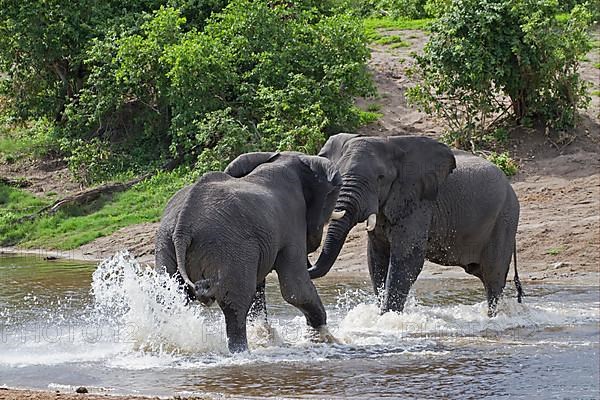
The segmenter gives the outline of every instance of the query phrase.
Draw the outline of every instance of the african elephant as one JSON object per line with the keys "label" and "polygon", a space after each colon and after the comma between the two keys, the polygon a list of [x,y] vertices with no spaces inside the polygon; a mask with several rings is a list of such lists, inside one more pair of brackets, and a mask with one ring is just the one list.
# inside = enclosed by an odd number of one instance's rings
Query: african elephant
{"label": "african elephant", "polygon": [[[317,215],[307,218],[306,246],[308,254],[315,252],[320,245],[323,236],[324,220]],[[245,176],[252,172],[258,165],[255,158],[242,155],[234,160],[225,168],[224,173],[236,178],[240,178]],[[266,323],[267,319],[266,299],[265,294],[266,290],[265,285],[265,280],[258,282],[256,293],[250,309],[249,316],[254,319],[262,317]],[[334,205],[339,191],[331,191],[328,198],[323,199],[327,207]],[[330,217],[333,219],[341,218],[342,214],[333,212]],[[300,155],[302,153],[287,153]],[[308,256],[307,258],[307,265],[309,265]],[[318,205],[314,211],[319,209]]]}
{"label": "african elephant", "polygon": [[311,327],[321,332],[325,330],[326,320],[325,310],[307,271],[307,237],[319,235],[332,213],[342,180],[333,163],[324,158],[289,152],[273,153],[245,153],[228,166],[230,174],[242,177],[236,178],[220,171],[204,174],[195,184],[179,190],[167,204],[156,239],[156,267],[164,267],[170,275],[179,274],[187,286],[200,301],[208,304],[216,300],[225,316],[228,347],[231,352],[247,351],[246,320],[257,286],[273,269],[277,271],[281,292],[285,300],[302,311]]}
{"label": "african elephant", "polygon": [[422,269],[425,258],[440,265],[458,265],[482,281],[486,290],[489,316],[495,315],[497,302],[504,288],[511,258],[515,255],[515,282],[520,303],[522,294],[516,266],[516,234],[519,215],[519,203],[511,186],[501,170],[488,161],[462,151],[451,151],[448,147],[429,138],[410,136],[366,137],[350,134],[339,134],[329,138],[319,154],[334,162],[342,175],[343,183],[335,209],[346,212],[344,216],[330,224],[322,251],[314,267],[309,269],[311,278],[321,277],[328,272],[338,255],[351,228],[359,222],[367,220],[369,272],[375,292],[385,289],[381,311],[402,311],[409,291]]}

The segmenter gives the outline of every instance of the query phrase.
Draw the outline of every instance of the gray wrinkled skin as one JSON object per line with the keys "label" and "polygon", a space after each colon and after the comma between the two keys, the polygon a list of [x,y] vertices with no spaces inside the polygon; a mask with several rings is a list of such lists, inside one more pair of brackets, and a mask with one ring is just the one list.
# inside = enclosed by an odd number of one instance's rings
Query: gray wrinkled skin
{"label": "gray wrinkled skin", "polygon": [[[504,288],[511,258],[515,250],[515,238],[519,216],[519,205],[516,195],[502,171],[486,160],[462,151],[452,151],[446,146],[428,138],[411,136],[377,137],[364,137],[348,134],[338,134],[329,139],[319,154],[334,162],[342,175],[343,183],[335,210],[347,210],[344,219],[330,223],[323,250],[315,266],[309,270],[311,278],[317,278],[327,273],[338,255],[350,229],[359,222],[365,221],[373,212],[377,215],[376,226],[368,235],[368,260],[370,276],[376,294],[384,287],[382,311],[402,311],[410,289],[422,269],[425,258],[442,265],[458,265],[482,281],[486,290],[489,316],[495,315],[497,301]],[[520,302],[522,293],[515,266],[515,281]]]}
{"label": "gray wrinkled skin", "polygon": [[204,303],[217,302],[225,316],[228,344],[231,352],[247,351],[246,318],[258,288],[259,295],[266,276],[271,270],[276,270],[284,299],[302,311],[311,327],[318,329],[326,324],[325,310],[307,271],[307,251],[316,249],[313,242],[321,239],[323,227],[332,213],[342,180],[332,163],[324,158],[289,152],[277,153],[250,153],[240,156],[230,164],[224,173],[216,172],[205,174],[196,183],[177,192],[166,206],[156,240],[156,266],[180,277],[191,294]]}

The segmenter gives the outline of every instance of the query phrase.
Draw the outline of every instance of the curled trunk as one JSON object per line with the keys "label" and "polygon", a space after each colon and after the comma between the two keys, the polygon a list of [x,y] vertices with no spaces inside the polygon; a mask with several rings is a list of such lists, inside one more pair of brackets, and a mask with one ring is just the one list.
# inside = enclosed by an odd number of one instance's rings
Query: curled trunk
{"label": "curled trunk", "polygon": [[346,213],[346,216],[340,220],[332,221],[329,226],[323,249],[315,265],[309,268],[309,274],[311,279],[320,278],[328,273],[340,252],[342,247],[349,232],[353,225],[350,220],[351,216]]}
{"label": "curled trunk", "polygon": [[345,177],[343,186],[340,192],[336,206],[336,211],[338,215],[342,215],[341,219],[331,221],[328,229],[326,238],[320,255],[314,266],[309,265],[309,274],[312,279],[320,278],[328,273],[338,256],[343,246],[349,232],[357,223],[360,217],[360,212],[366,208],[360,206],[369,203],[363,193],[369,193],[368,185],[366,180],[354,177]]}

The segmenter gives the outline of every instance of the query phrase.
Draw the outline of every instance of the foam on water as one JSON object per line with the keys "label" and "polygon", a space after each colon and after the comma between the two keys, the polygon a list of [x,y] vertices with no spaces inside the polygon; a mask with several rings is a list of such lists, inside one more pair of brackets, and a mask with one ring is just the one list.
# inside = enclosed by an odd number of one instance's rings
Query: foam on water
{"label": "foam on water", "polygon": [[[92,277],[92,301],[79,319],[64,315],[46,316],[46,321],[52,321],[54,331],[42,340],[21,340],[16,348],[0,351],[0,366],[52,365],[75,362],[99,362],[109,368],[136,370],[170,368],[187,369],[255,363],[276,363],[360,357],[383,357],[401,354],[415,354],[427,357],[446,353],[436,345],[436,338],[481,336],[489,332],[503,332],[518,328],[535,328],[589,323],[600,320],[597,303],[568,303],[550,302],[542,298],[526,298],[524,304],[518,304],[515,299],[505,299],[500,303],[497,317],[489,319],[485,302],[470,305],[460,304],[424,306],[411,299],[403,313],[387,313],[380,316],[375,296],[365,290],[345,290],[338,295],[336,304],[327,306],[329,328],[342,344],[324,344],[311,342],[304,317],[292,315],[270,315],[270,327],[260,323],[249,324],[248,331],[251,352],[232,356],[227,351],[224,320],[219,308],[185,304],[185,296],[177,281],[138,262],[126,252],[121,252],[99,264]],[[25,325],[24,331],[33,331]]]}
{"label": "foam on water", "polygon": [[376,301],[358,304],[349,310],[343,317],[335,333],[340,337],[357,344],[377,344],[382,340],[390,341],[390,336],[399,340],[415,336],[438,337],[465,337],[506,331],[518,328],[540,328],[592,322],[600,320],[598,302],[583,308],[581,304],[568,305],[564,303],[542,302],[532,302],[528,298],[525,303],[518,303],[516,299],[505,298],[499,303],[497,316],[493,318],[487,317],[487,302],[470,305],[425,306],[419,304],[410,298],[403,313],[390,312],[380,315]]}

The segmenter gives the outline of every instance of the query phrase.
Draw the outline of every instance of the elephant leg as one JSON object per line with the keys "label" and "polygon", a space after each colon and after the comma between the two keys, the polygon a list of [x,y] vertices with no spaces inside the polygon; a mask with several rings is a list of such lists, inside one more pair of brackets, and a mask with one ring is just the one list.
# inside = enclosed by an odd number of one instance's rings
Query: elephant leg
{"label": "elephant leg", "polygon": [[510,236],[511,230],[504,221],[500,218],[492,234],[490,242],[486,245],[482,253],[481,262],[481,279],[485,287],[488,306],[488,316],[491,317],[495,316],[497,312],[497,305],[505,286],[514,247],[514,240]]}
{"label": "elephant leg", "polygon": [[227,341],[229,352],[234,353],[242,352],[248,350],[246,323],[246,318],[247,312],[245,312],[239,308],[226,304],[219,303],[225,317]]}
{"label": "elephant leg", "polygon": [[390,255],[390,245],[386,238],[378,237],[371,233],[369,234],[367,250],[369,271],[375,295],[379,297],[379,291],[384,288],[388,270]]}
{"label": "elephant leg", "polygon": [[250,310],[248,314],[251,320],[257,320],[260,318],[262,318],[266,324],[268,321],[267,308],[266,310],[265,279],[257,285],[256,293],[255,293]]}
{"label": "elephant leg", "polygon": [[385,286],[385,293],[381,311],[383,313],[390,311],[402,312],[411,287],[422,270],[425,258],[429,227],[431,218],[431,211],[425,207],[421,207],[414,213],[401,221],[391,229],[390,259]]}
{"label": "elephant leg", "polygon": [[510,262],[510,255],[506,258],[498,258],[494,260],[484,260],[482,263],[482,280],[485,288],[488,305],[488,316],[491,317],[495,316],[497,312],[497,305],[504,289]]}
{"label": "elephant leg", "polygon": [[222,268],[221,271],[226,271],[225,278],[221,279],[222,284],[216,294],[216,299],[218,304],[223,312],[225,318],[227,339],[229,351],[233,353],[247,351],[248,347],[247,338],[247,316],[254,297],[256,293],[257,284],[256,281],[256,267],[258,264],[258,258],[247,264],[253,267],[250,268],[245,266],[237,265],[232,268]]}
{"label": "elephant leg", "polygon": [[299,255],[285,250],[278,255],[276,262],[276,269],[280,285],[280,290],[285,301],[299,309],[305,315],[308,325],[316,329],[326,325],[326,312],[319,296],[306,268],[306,253],[303,251],[298,251]]}
{"label": "elephant leg", "polygon": [[504,284],[499,284],[498,282],[494,282],[485,285],[486,294],[487,298],[488,306],[488,317],[492,317],[496,316],[497,312],[497,306],[499,299],[502,294],[504,288]]}

